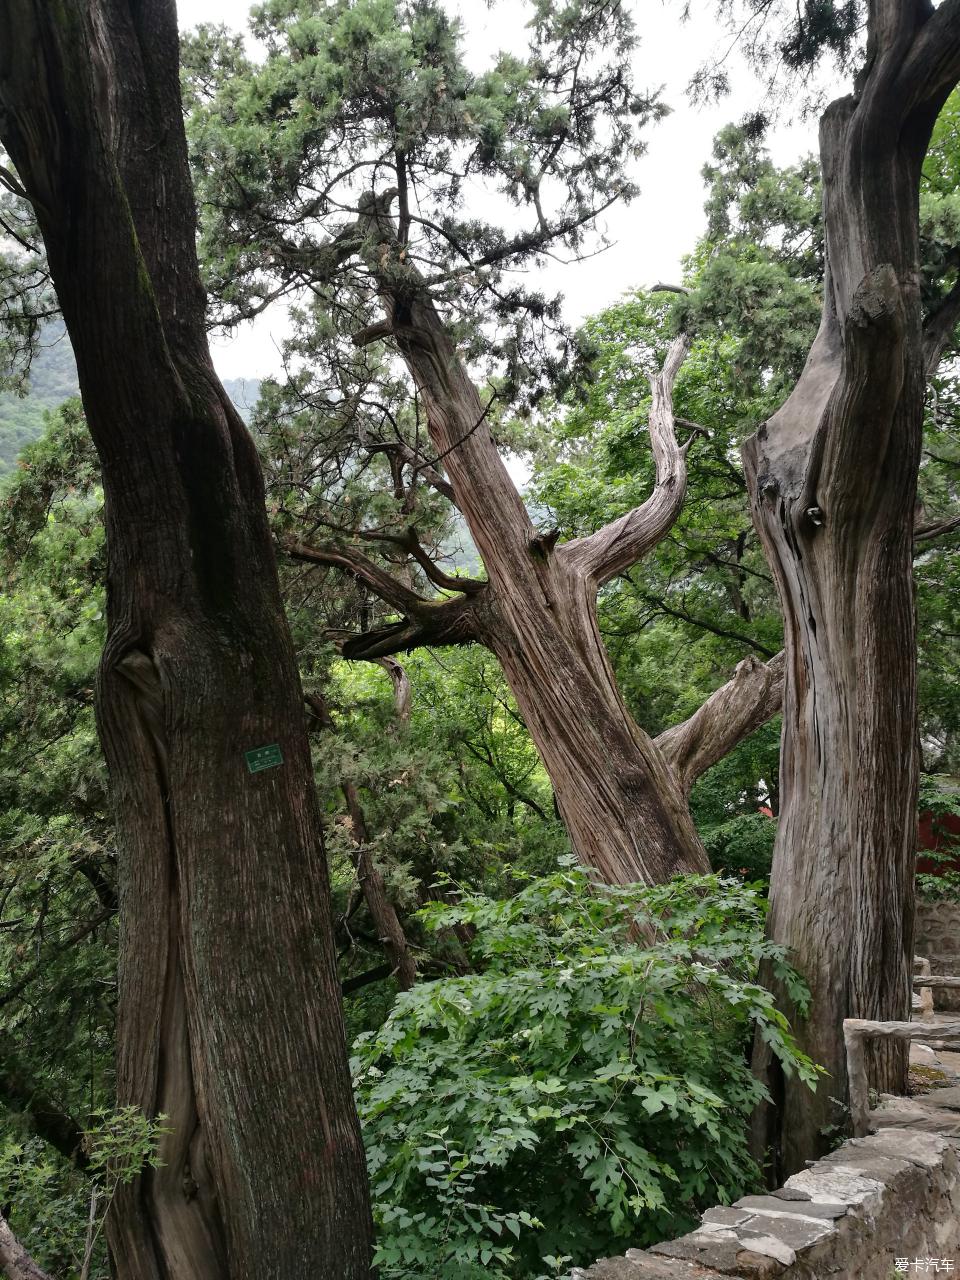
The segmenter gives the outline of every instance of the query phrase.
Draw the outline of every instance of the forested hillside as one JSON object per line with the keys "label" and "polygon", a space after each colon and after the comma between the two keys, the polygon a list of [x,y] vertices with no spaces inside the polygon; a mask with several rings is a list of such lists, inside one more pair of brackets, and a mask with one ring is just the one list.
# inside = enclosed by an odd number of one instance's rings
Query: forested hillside
{"label": "forested hillside", "polygon": [[45,414],[56,408],[65,400],[78,394],[76,368],[69,342],[62,325],[50,325],[44,332],[40,346],[32,364],[27,394],[21,395],[11,391],[0,391],[0,476],[7,474],[15,465],[18,457],[24,447],[40,436],[44,428]]}
{"label": "forested hillside", "polygon": [[[79,394],[76,366],[69,340],[61,323],[53,322],[43,329],[37,350],[30,367],[29,378],[22,395],[9,391],[0,391],[0,478],[11,472],[24,448],[42,434],[47,414],[68,399]],[[224,379],[224,387],[245,420],[249,421],[259,394],[259,379]]]}

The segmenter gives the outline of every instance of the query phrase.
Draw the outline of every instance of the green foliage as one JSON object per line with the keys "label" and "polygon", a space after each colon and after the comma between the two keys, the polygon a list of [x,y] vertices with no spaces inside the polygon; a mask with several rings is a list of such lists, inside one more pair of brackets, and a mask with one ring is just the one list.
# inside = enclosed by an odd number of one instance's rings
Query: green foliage
{"label": "green foliage", "polygon": [[43,337],[44,324],[57,313],[57,306],[50,280],[36,217],[33,208],[23,195],[6,153],[0,147],[0,166],[3,170],[0,186],[0,407],[0,472],[4,471],[3,460],[10,461],[10,416],[1,410],[9,407],[3,392],[22,390]]}
{"label": "green foliage", "polygon": [[776,822],[764,814],[755,812],[739,814],[727,821],[704,831],[703,838],[712,865],[719,871],[742,876],[747,882],[769,882],[776,829]]}
{"label": "green foliage", "polygon": [[[76,1280],[84,1258],[90,1191],[89,1181],[83,1173],[56,1157],[49,1147],[36,1137],[5,1137],[0,1150],[0,1196],[11,1228],[40,1265],[66,1280]],[[101,1249],[90,1275],[90,1280],[106,1280],[108,1275]]]}
{"label": "green foliage", "polygon": [[379,317],[361,244],[343,256],[331,243],[368,194],[394,192],[400,253],[393,267],[445,306],[472,358],[483,360],[503,397],[536,398],[539,368],[557,377],[567,364],[557,302],[502,275],[505,267],[538,261],[547,247],[579,253],[601,210],[636,193],[624,166],[642,152],[642,128],[665,111],[656,96],[636,91],[628,73],[635,37],[629,10],[613,0],[534,0],[528,4],[528,50],[497,54],[482,71],[471,67],[462,27],[437,0],[269,0],[253,10],[251,29],[267,50],[265,60],[254,64],[225,30],[206,27],[185,41],[185,94],[190,107],[189,130],[203,217],[201,252],[223,318],[255,313],[281,292],[305,296],[327,328],[336,332],[344,355],[350,334]]}
{"label": "green foliage", "polygon": [[956,868],[960,859],[960,836],[943,822],[944,818],[960,818],[960,793],[953,779],[925,774],[920,781],[919,812],[932,814],[932,831],[941,844],[939,850],[919,850],[918,857],[924,861],[933,863],[942,869],[937,872],[918,872],[916,878],[917,896],[926,901],[941,901],[960,902],[960,871]]}
{"label": "green foliage", "polygon": [[[715,0],[713,8],[726,30],[726,38],[719,42],[717,54],[698,70],[691,84],[698,96],[718,97],[730,92],[729,53],[735,47],[767,82],[767,106],[788,97],[790,110],[797,109],[796,93],[811,81],[825,61],[842,74],[852,72],[862,61],[866,16],[864,0]],[[808,112],[821,104],[822,92],[815,89],[802,105]],[[766,117],[759,113],[753,118],[759,128],[765,127]]]}
{"label": "green foliage", "polygon": [[942,901],[960,903],[960,871],[956,871],[957,851],[948,853],[926,850],[921,854],[924,859],[946,868],[938,873],[918,872],[916,879],[916,890],[919,898],[927,902]]}
{"label": "green foliage", "polygon": [[531,881],[511,898],[499,901],[465,891],[458,905],[432,903],[420,915],[432,930],[466,925],[474,934],[469,949],[477,972],[422,985],[399,997],[384,1026],[356,1041],[355,1078],[380,1229],[380,1266],[388,1279],[470,1274],[457,1268],[484,1265],[492,1277],[528,1278],[543,1273],[545,1256],[584,1262],[625,1246],[664,1237],[690,1225],[699,1207],[734,1198],[758,1181],[746,1144],[746,1119],[763,1090],[750,1073],[744,1050],[754,1025],[789,1070],[813,1085],[817,1071],[795,1050],[787,1025],[756,978],[760,960],[768,959],[803,1008],[806,996],[779,949],[763,939],[763,900],[755,888],[715,877],[689,878],[654,889],[597,887],[568,860],[555,874]]}
{"label": "green foliage", "polygon": [[54,411],[62,402],[78,394],[77,374],[70,345],[62,325],[58,323],[44,325],[38,337],[39,346],[30,363],[29,380],[26,384],[14,384],[14,390],[4,389],[4,381],[0,378],[0,477],[14,468],[18,457],[26,447],[43,433],[48,413]]}
{"label": "green foliage", "polygon": [[132,1106],[115,1111],[100,1109],[93,1113],[83,1141],[88,1163],[83,1171],[58,1158],[37,1138],[7,1139],[0,1150],[0,1199],[13,1231],[37,1261],[65,1280],[106,1280],[110,1273],[102,1234],[105,1215],[119,1185],[129,1182],[147,1166],[159,1168],[158,1145],[165,1132],[165,1115],[150,1120]]}

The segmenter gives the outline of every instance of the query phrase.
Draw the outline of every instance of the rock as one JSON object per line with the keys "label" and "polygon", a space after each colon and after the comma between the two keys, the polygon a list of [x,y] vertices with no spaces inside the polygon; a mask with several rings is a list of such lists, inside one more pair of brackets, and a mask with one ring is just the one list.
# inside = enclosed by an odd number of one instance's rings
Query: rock
{"label": "rock", "polygon": [[[758,1248],[756,1241],[757,1235],[765,1241],[772,1239],[779,1242],[795,1256],[797,1252],[808,1248],[834,1232],[833,1220],[815,1220],[787,1214],[777,1215],[763,1213],[758,1215],[749,1223],[737,1229],[737,1235],[745,1245],[759,1252],[770,1252],[765,1248]],[[780,1253],[775,1252],[769,1255],[777,1257],[779,1261],[785,1261]]]}
{"label": "rock", "polygon": [[701,1267],[712,1268],[726,1275],[737,1274],[737,1257],[742,1247],[734,1231],[722,1231],[705,1233],[703,1227],[699,1231],[677,1239],[652,1246],[649,1252],[694,1263]]}
{"label": "rock", "polygon": [[[956,1258],[960,1253],[960,1136],[928,1131],[929,1124],[960,1128],[960,1091],[946,1091],[952,1107],[933,1107],[931,1099],[887,1099],[876,1118],[884,1114],[895,1123],[867,1137],[853,1140],[796,1175],[774,1194],[742,1197],[736,1204],[706,1210],[700,1228],[685,1236],[574,1273],[574,1280],[767,1280],[890,1280],[896,1258]],[[909,1125],[911,1117],[924,1123]]]}
{"label": "rock", "polygon": [[786,1185],[807,1192],[815,1203],[833,1204],[845,1201],[848,1205],[869,1206],[879,1206],[884,1184],[879,1180],[863,1176],[859,1170],[837,1163],[831,1167],[824,1167],[824,1161],[787,1179]]}
{"label": "rock", "polygon": [[751,1209],[755,1212],[762,1210],[772,1213],[807,1216],[816,1219],[834,1219],[844,1216],[848,1211],[848,1206],[844,1203],[816,1203],[805,1196],[801,1199],[785,1198],[776,1193],[766,1196],[746,1196],[735,1202],[734,1209],[739,1210]]}
{"label": "rock", "polygon": [[950,1086],[936,1089],[924,1097],[926,1102],[938,1109],[960,1110],[960,1086]]}
{"label": "rock", "polygon": [[714,1224],[719,1226],[734,1227],[747,1222],[753,1217],[753,1213],[745,1212],[739,1207],[739,1201],[737,1207],[718,1206],[707,1210],[702,1216],[702,1223],[707,1224]]}

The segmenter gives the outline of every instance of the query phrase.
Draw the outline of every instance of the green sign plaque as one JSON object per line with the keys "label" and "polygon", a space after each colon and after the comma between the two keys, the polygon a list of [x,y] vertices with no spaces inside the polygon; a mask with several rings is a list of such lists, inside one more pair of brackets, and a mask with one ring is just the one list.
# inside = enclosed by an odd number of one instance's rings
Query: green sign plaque
{"label": "green sign plaque", "polygon": [[273,744],[245,752],[244,756],[249,772],[253,774],[283,764],[283,758],[278,745]]}

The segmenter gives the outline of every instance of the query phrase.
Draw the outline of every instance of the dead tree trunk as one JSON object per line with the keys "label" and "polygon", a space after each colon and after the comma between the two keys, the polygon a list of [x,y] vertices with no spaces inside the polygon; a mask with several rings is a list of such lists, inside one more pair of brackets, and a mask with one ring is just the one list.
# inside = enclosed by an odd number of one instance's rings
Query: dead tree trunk
{"label": "dead tree trunk", "polygon": [[[176,16],[174,2],[9,0],[0,6],[0,135],[38,216],[55,285],[77,359],[85,411],[100,460],[106,501],[109,633],[99,675],[97,720],[110,771],[120,837],[120,989],[117,1035],[118,1102],[170,1118],[159,1167],[118,1192],[108,1228],[115,1269],[121,1280],[241,1280],[268,1273],[280,1280],[312,1280],[320,1272],[356,1280],[370,1275],[371,1237],[365,1166],[347,1069],[320,830],[293,647],[280,600],[255,447],[213,372],[208,353],[179,90]],[[246,754],[268,746],[265,770]]]}
{"label": "dead tree trunk", "polygon": [[[655,490],[643,505],[590,536],[558,546],[556,536],[538,534],[501,459],[480,398],[417,270],[405,261],[389,212],[395,192],[362,200],[360,217],[324,247],[323,270],[360,253],[376,278],[387,319],[355,335],[357,344],[388,337],[403,357],[425,407],[434,461],[415,459],[417,466],[461,510],[487,571],[487,582],[445,577],[416,544],[412,553],[434,583],[457,596],[427,599],[354,549],[285,544],[292,558],[338,567],[355,576],[403,615],[403,621],[357,635],[342,644],[344,657],[374,660],[422,645],[482,643],[496,655],[551,780],[559,810],[577,854],[607,883],[661,882],[680,872],[708,872],[709,862],[690,815],[687,797],[694,778],[740,738],[775,711],[775,705],[757,720],[757,709],[779,682],[777,672],[747,680],[745,672],[698,720],[701,752],[684,743],[655,744],[632,719],[620,695],[597,624],[596,599],[599,587],[637,562],[669,531],[683,506],[686,486],[686,446],[678,445],[672,410],[672,388],[689,346],[686,336],[674,340],[660,374],[653,379],[649,427],[656,468]],[[743,715],[730,718],[731,707],[743,700]]]}
{"label": "dead tree trunk", "polygon": [[[923,0],[873,0],[866,66],[854,95],[831,104],[821,123],[827,266],[822,324],[801,378],[787,402],[743,448],[754,519],[779,589],[785,619],[786,669],[781,767],[781,814],[772,873],[770,931],[811,984],[811,1015],[795,1027],[802,1047],[831,1073],[813,1098],[800,1082],[775,1078],[776,1065],[761,1045],[757,1064],[782,1108],[765,1112],[756,1138],[775,1153],[777,1179],[824,1151],[828,1127],[843,1120],[834,1100],[846,1098],[843,1018],[906,1019],[910,1006],[916,782],[915,634],[911,554],[927,360],[920,305],[918,207],[920,170],[933,123],[960,70],[960,6],[950,0],[935,11]],[[905,1055],[894,1047],[875,1057],[875,1084],[898,1090],[904,1083]]]}
{"label": "dead tree trunk", "polygon": [[[685,451],[676,444],[671,407],[672,384],[688,347],[685,338],[675,343],[663,374],[655,381],[651,431],[658,463],[656,492],[644,507],[594,536],[560,546],[536,532],[490,434],[480,397],[416,273],[386,262],[386,251],[397,251],[390,218],[382,208],[368,217],[367,260],[376,264],[393,337],[423,398],[431,439],[488,573],[488,583],[477,593],[453,604],[463,612],[461,639],[475,639],[488,646],[498,659],[549,775],[565,825],[578,855],[608,883],[660,882],[677,873],[710,869],[679,784],[648,736],[635,724],[623,704],[597,626],[594,602],[599,585],[631,565],[670,528],[683,503],[686,478]],[[400,627],[394,634],[373,631],[344,645],[345,657],[373,657],[409,646],[410,636]],[[449,604],[431,606],[440,618]]]}

